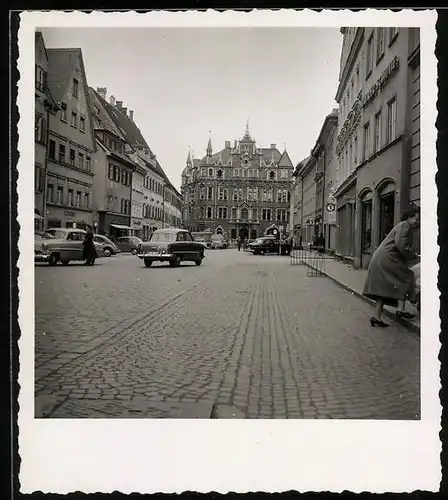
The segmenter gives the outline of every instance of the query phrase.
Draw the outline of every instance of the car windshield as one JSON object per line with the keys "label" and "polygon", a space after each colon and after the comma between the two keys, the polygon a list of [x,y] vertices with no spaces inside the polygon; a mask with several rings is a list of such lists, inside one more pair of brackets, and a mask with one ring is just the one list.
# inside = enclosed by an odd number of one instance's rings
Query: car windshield
{"label": "car windshield", "polygon": [[261,244],[265,242],[266,241],[268,240],[261,238],[257,239],[256,242],[257,244]]}
{"label": "car windshield", "polygon": [[50,232],[45,232],[43,235],[43,239],[59,238],[65,239],[67,234],[66,231],[60,230],[53,230]]}
{"label": "car windshield", "polygon": [[176,239],[177,233],[165,232],[155,232],[151,237],[150,241],[153,242],[172,242],[176,241]]}

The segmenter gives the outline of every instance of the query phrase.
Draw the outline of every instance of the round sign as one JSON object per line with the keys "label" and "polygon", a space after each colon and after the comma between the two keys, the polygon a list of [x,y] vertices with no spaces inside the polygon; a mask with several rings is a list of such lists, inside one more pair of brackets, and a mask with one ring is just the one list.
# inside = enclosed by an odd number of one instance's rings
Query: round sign
{"label": "round sign", "polygon": [[328,203],[326,207],[327,211],[329,212],[333,212],[335,209],[336,208],[334,204],[332,203]]}

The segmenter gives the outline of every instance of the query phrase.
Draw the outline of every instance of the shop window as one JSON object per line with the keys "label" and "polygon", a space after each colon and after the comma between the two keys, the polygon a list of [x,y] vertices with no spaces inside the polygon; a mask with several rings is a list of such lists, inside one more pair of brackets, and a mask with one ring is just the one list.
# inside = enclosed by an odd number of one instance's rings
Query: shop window
{"label": "shop window", "polygon": [[362,200],[361,206],[362,208],[361,212],[362,222],[362,236],[361,234],[362,242],[362,248],[363,252],[367,252],[371,248],[372,240],[371,241],[372,233],[372,194],[368,193]]}
{"label": "shop window", "polygon": [[394,184],[391,183],[386,186],[383,189],[380,193],[380,215],[379,233],[380,243],[387,236],[394,226],[394,217],[395,195],[395,189]]}

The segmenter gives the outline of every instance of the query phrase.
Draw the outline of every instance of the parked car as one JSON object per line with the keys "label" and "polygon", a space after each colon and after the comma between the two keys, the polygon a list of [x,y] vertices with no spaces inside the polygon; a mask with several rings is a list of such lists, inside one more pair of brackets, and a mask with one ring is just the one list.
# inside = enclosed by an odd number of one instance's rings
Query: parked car
{"label": "parked car", "polygon": [[149,241],[141,243],[138,250],[138,257],[143,260],[146,267],[150,267],[155,261],[165,262],[169,262],[170,266],[177,267],[183,261],[193,261],[197,266],[201,265],[204,255],[205,248],[201,242],[194,241],[192,235],[186,230],[174,228],[167,228],[154,231]]}
{"label": "parked car", "polygon": [[122,252],[130,252],[134,255],[136,255],[138,251],[139,245],[144,242],[140,238],[133,236],[122,236],[124,237],[119,237],[114,240],[114,242],[118,248]]}
{"label": "parked car", "polygon": [[194,241],[202,244],[206,250],[208,247],[207,242],[202,238],[194,238]]}
{"label": "parked car", "polygon": [[115,245],[115,243],[105,236],[100,234],[95,234],[94,237],[94,242],[98,243],[102,245],[103,245],[103,253],[104,257],[109,257],[116,254],[120,252],[119,248]]}
{"label": "parked car", "polygon": [[[83,260],[83,242],[85,238],[86,231],[80,229],[70,228],[51,228],[41,235],[41,240],[35,236],[35,262],[48,262],[50,266],[55,266],[59,261],[64,265],[68,265],[70,261],[78,261]],[[94,241],[94,244],[99,258],[103,256],[103,245]]]}
{"label": "parked car", "polygon": [[212,235],[211,238],[211,249],[224,249],[228,247],[227,243],[221,235]]}
{"label": "parked car", "polygon": [[248,251],[250,251],[255,255],[262,255],[270,253],[279,254],[279,245],[281,245],[281,249],[280,251],[282,255],[289,255],[292,247],[291,243],[284,241],[280,241],[272,236],[265,236],[257,239],[253,242],[248,245]]}

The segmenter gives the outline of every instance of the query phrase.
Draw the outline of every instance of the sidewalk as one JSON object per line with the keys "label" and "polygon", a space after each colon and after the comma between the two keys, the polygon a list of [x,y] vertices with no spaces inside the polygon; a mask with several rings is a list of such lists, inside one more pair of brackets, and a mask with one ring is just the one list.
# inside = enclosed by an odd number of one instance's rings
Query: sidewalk
{"label": "sidewalk", "polygon": [[[325,254],[322,268],[321,269],[326,276],[348,290],[362,298],[364,300],[374,305],[374,301],[364,296],[362,292],[367,274],[367,270],[361,269],[355,269],[349,264],[337,260]],[[406,302],[406,311],[416,315],[414,319],[410,320],[402,319],[398,319],[396,315],[396,309],[388,306],[384,306],[384,313],[390,317],[406,326],[416,332],[420,334],[420,316],[416,308],[408,302]],[[308,266],[313,267],[309,263],[307,263]]]}

